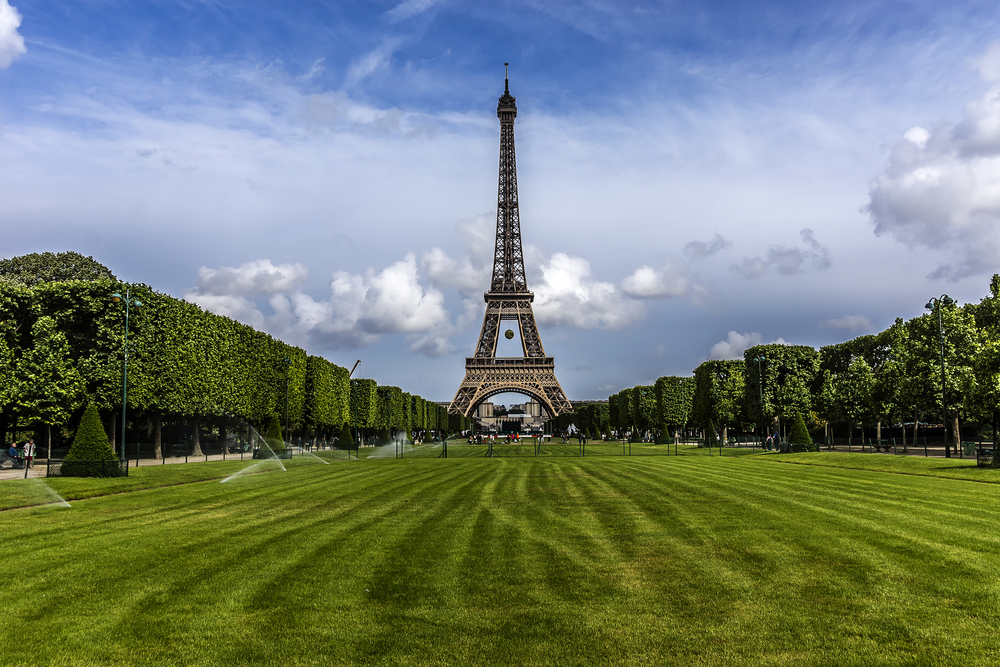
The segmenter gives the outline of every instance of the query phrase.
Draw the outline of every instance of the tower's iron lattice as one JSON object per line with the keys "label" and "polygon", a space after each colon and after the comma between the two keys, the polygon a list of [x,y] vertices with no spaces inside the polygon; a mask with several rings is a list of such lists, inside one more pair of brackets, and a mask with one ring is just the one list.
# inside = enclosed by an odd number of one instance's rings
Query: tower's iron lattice
{"label": "tower's iron lattice", "polygon": [[[448,411],[470,416],[481,403],[492,395],[508,392],[522,393],[537,399],[551,417],[573,409],[554,374],[554,357],[546,356],[535,322],[531,305],[534,294],[528,290],[525,275],[519,216],[514,135],[514,124],[517,112],[514,98],[509,91],[509,82],[505,75],[505,91],[498,101],[497,114],[500,121],[500,142],[497,223],[494,262],[490,290],[484,294],[486,311],[474,357],[466,358],[466,373]],[[495,357],[501,321],[517,321],[519,326],[523,351],[523,357]]]}

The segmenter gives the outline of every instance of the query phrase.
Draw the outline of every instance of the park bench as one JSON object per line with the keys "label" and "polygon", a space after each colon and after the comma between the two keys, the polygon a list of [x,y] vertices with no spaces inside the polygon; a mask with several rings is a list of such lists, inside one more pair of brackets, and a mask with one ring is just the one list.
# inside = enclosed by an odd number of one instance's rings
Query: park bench
{"label": "park bench", "polygon": [[11,469],[23,469],[24,463],[23,458],[19,457],[11,457],[5,450],[0,453],[0,468],[2,468],[3,464],[9,461],[12,465]]}

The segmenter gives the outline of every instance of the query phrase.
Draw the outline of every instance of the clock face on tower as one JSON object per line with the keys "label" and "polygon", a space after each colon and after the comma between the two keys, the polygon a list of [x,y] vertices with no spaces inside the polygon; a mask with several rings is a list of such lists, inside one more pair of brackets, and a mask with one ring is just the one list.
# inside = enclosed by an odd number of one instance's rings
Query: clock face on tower
{"label": "clock face on tower", "polygon": [[509,340],[513,338],[514,336],[514,332],[510,329],[508,329],[505,333],[505,338]]}

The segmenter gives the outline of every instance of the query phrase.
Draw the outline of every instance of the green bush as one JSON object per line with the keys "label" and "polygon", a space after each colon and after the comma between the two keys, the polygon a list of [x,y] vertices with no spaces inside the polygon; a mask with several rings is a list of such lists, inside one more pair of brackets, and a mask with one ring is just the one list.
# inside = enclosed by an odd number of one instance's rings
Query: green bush
{"label": "green bush", "polygon": [[281,431],[281,427],[276,413],[272,413],[269,420],[265,438],[265,440],[272,451],[276,454],[284,452],[286,448],[284,442]]}
{"label": "green bush", "polygon": [[345,450],[353,448],[355,445],[351,428],[347,422],[344,422],[341,429],[340,435],[337,441],[337,445],[338,449]]}
{"label": "green bush", "polygon": [[[118,458],[110,444],[107,434],[102,426],[99,413],[95,405],[91,403],[85,411],[78,428],[72,445],[61,467],[62,476],[84,477],[121,476],[121,470],[117,464]],[[113,465],[105,465],[106,461],[117,462]]]}
{"label": "green bush", "polygon": [[813,444],[804,420],[801,414],[798,414],[793,421],[792,428],[788,438],[788,443],[789,451],[798,452],[816,451],[816,447]]}
{"label": "green bush", "polygon": [[812,439],[809,433],[802,415],[798,414],[794,419],[788,439],[789,444],[812,444]]}

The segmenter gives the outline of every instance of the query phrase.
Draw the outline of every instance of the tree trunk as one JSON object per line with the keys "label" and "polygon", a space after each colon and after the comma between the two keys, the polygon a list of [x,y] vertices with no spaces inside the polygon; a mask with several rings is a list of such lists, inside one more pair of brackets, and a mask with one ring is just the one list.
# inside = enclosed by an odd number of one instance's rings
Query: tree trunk
{"label": "tree trunk", "polygon": [[162,459],[162,418],[159,412],[154,413],[153,428],[154,457],[157,459]]}
{"label": "tree trunk", "polygon": [[919,410],[915,406],[914,411],[914,424],[913,439],[913,443],[916,448],[917,443],[919,424]]}
{"label": "tree trunk", "polygon": [[959,416],[957,411],[953,412],[952,425],[953,440],[956,454],[960,451],[961,445],[961,437]]}
{"label": "tree trunk", "polygon": [[3,409],[0,413],[0,444],[2,444],[5,450],[8,445],[7,433],[8,429],[8,413],[6,409]]}
{"label": "tree trunk", "polygon": [[998,422],[1000,422],[1000,411],[994,409],[992,414],[993,418],[993,437],[992,435],[994,449],[996,449],[1000,443],[1000,439],[998,439]]}
{"label": "tree trunk", "polygon": [[722,444],[724,445],[727,439],[728,429],[727,425],[722,426],[722,435],[721,433]]}
{"label": "tree trunk", "polygon": [[879,448],[881,448],[881,419],[878,419],[876,425],[876,441]]}
{"label": "tree trunk", "polygon": [[907,450],[907,443],[906,436],[905,423],[901,419],[902,441],[902,443],[904,454]]}
{"label": "tree trunk", "polygon": [[113,450],[115,449],[116,445],[116,418],[117,416],[114,411],[112,411],[108,420],[108,425],[107,430],[109,437],[109,442]]}
{"label": "tree trunk", "polygon": [[191,425],[192,445],[191,456],[204,456],[200,446],[200,420],[198,416],[193,416],[190,421]]}
{"label": "tree trunk", "polygon": [[219,438],[222,450],[225,453],[228,449],[228,430],[227,425],[224,420],[220,426],[220,433]]}
{"label": "tree trunk", "polygon": [[51,458],[52,435],[51,434],[51,424],[46,424],[47,432],[46,459]]}

